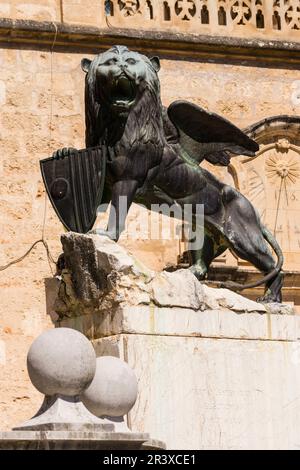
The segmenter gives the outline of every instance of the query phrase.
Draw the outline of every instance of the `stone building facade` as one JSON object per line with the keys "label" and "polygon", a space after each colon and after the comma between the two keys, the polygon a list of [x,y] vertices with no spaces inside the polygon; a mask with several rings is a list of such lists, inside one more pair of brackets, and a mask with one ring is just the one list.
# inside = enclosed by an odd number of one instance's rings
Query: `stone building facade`
{"label": "stone building facade", "polygon": [[[148,55],[159,55],[161,59],[160,77],[163,103],[167,105],[177,99],[185,99],[224,116],[256,138],[262,147],[254,161],[240,157],[233,159],[230,169],[209,168],[222,179],[241,189],[257,206],[265,222],[277,236],[283,247],[286,261],[284,268],[288,272],[284,294],[287,301],[299,304],[300,241],[299,237],[300,193],[299,135],[300,117],[300,0],[295,0],[45,0],[2,0],[0,4],[0,221],[0,265],[4,266],[24,254],[36,240],[45,239],[55,260],[61,252],[60,239],[62,227],[45,197],[38,161],[50,155],[55,149],[68,146],[84,148],[84,75],[80,67],[81,57],[90,57],[114,44],[125,44]],[[7,429],[28,417],[36,408],[36,401],[40,399],[27,380],[25,361],[27,349],[33,338],[52,324],[45,314],[44,278],[51,277],[54,267],[48,259],[43,244],[38,244],[25,259],[0,272],[0,366],[1,370],[0,413],[2,427]],[[185,247],[177,241],[130,241],[124,233],[121,242],[151,268],[160,269],[169,263],[174,263]],[[211,278],[221,277],[223,273],[244,278],[257,276],[250,267],[226,253],[215,265]],[[131,212],[131,220],[135,219],[139,209],[134,207]]]}

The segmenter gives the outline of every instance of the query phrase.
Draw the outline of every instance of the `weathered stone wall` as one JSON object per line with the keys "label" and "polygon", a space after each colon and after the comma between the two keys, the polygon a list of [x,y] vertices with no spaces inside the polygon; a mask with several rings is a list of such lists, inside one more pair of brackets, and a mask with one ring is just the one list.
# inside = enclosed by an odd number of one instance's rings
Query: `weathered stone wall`
{"label": "weathered stone wall", "polygon": [[59,22],[64,20],[68,23],[103,26],[105,23],[103,0],[2,0],[0,6],[0,17],[25,20],[50,21],[54,21]]}
{"label": "weathered stone wall", "polygon": [[[84,104],[83,100],[84,76],[80,68],[81,53],[71,50],[63,52],[55,48],[52,58],[48,48],[39,48],[39,45],[3,44],[0,49],[0,215],[0,266],[24,254],[31,244],[42,236],[45,210],[45,197],[39,169],[39,160],[50,155],[53,150],[63,146],[74,146],[80,148],[84,146]],[[239,126],[243,127],[271,115],[280,114],[300,114],[300,106],[292,102],[293,83],[300,77],[297,66],[270,63],[266,66],[243,60],[233,63],[230,58],[219,60],[208,57],[197,60],[178,60],[162,56],[160,75],[163,101],[166,105],[178,98],[183,98],[197,103],[230,119]],[[25,363],[27,349],[33,338],[52,325],[45,312],[45,301],[43,279],[51,274],[44,248],[40,244],[21,262],[0,273],[0,404],[0,417],[3,430],[26,418],[37,409],[38,396],[27,379]],[[28,2],[14,0],[0,3],[0,16],[22,19],[61,21],[60,2],[55,0],[32,0]],[[178,241],[174,244],[159,242],[130,242],[123,236],[123,243],[150,267],[157,269],[176,259],[178,252]],[[51,208],[47,202],[45,226],[45,236],[53,256],[57,257],[61,250],[59,239],[62,228]],[[69,3],[70,11],[81,4],[74,1]]]}
{"label": "weathered stone wall", "polygon": [[17,19],[25,19],[43,21],[61,21],[61,0],[32,0],[28,1],[20,0],[9,0],[11,1],[2,0],[0,6],[0,13],[1,17]]}

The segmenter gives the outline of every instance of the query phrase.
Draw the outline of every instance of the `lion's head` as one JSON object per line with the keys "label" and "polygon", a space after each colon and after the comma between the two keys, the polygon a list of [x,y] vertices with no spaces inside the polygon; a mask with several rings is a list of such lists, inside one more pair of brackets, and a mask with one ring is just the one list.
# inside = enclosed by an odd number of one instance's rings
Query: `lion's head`
{"label": "lion's head", "polygon": [[87,146],[97,145],[101,134],[100,111],[105,109],[105,114],[126,118],[132,110],[145,101],[145,94],[148,95],[147,101],[160,100],[160,94],[159,83],[157,73],[160,67],[158,57],[149,58],[137,52],[131,51],[126,46],[115,46],[107,51],[96,56],[93,60],[83,59],[81,63],[83,69],[86,73],[86,108]]}

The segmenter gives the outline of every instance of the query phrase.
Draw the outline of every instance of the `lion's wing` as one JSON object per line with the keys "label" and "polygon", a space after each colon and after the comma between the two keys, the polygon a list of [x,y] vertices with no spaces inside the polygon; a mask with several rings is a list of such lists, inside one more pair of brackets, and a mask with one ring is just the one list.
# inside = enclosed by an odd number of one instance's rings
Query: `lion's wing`
{"label": "lion's wing", "polygon": [[227,120],[216,114],[208,112],[196,105],[185,101],[175,101],[168,107],[168,116],[177,129],[179,134],[179,142],[182,147],[188,154],[191,157],[199,163],[205,159],[211,163],[217,165],[227,166],[230,162],[231,154],[241,155],[254,156],[259,147],[257,143],[251,139],[243,132]]}

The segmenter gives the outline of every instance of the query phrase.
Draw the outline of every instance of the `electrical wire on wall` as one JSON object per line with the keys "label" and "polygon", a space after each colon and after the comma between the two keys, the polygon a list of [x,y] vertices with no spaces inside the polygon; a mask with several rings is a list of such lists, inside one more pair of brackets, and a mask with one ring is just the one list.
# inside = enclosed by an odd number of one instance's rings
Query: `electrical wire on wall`
{"label": "electrical wire on wall", "polygon": [[[42,244],[44,247],[46,252],[47,258],[52,275],[54,274],[52,264],[56,265],[56,262],[53,257],[51,253],[47,242],[45,238],[45,232],[47,213],[48,202],[46,192],[45,193],[44,208],[41,238],[35,241],[25,253],[21,256],[9,262],[5,265],[0,267],[0,271],[3,271],[16,264],[24,260],[38,244]],[[53,53],[57,38],[58,32],[57,26],[53,21],[53,25],[55,30],[54,38],[52,44],[50,48],[50,102],[49,125],[49,141],[51,144],[52,136],[52,131],[53,109]]]}

